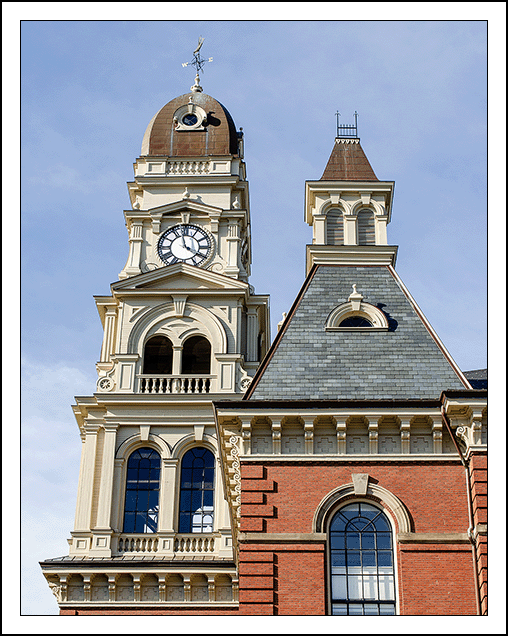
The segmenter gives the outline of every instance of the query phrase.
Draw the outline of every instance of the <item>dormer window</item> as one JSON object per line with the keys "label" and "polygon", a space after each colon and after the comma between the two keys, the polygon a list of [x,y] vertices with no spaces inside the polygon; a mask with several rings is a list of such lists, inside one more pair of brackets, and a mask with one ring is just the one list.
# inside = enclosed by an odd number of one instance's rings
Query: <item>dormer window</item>
{"label": "dormer window", "polygon": [[350,328],[365,327],[369,328],[373,326],[371,322],[362,316],[358,315],[353,315],[355,316],[350,316],[344,319],[338,326],[343,328],[347,327]]}
{"label": "dormer window", "polygon": [[348,299],[348,302],[340,305],[333,309],[329,315],[325,327],[326,331],[356,330],[363,331],[388,331],[388,320],[385,314],[377,307],[363,300],[363,295],[357,291],[356,284],[352,284],[353,290]]}

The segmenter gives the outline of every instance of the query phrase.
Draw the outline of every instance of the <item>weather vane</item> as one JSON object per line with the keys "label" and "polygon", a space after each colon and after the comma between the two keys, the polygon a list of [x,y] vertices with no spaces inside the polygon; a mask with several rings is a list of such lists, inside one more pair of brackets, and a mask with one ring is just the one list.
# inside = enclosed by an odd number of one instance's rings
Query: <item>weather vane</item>
{"label": "weather vane", "polygon": [[186,67],[190,64],[196,68],[196,72],[195,85],[190,90],[197,91],[203,91],[199,83],[199,73],[203,68],[204,64],[207,62],[212,62],[214,58],[210,57],[208,59],[202,58],[200,54],[200,50],[202,46],[204,41],[204,37],[199,37],[198,43],[197,47],[193,53],[193,60],[189,62],[182,63],[182,67]]}

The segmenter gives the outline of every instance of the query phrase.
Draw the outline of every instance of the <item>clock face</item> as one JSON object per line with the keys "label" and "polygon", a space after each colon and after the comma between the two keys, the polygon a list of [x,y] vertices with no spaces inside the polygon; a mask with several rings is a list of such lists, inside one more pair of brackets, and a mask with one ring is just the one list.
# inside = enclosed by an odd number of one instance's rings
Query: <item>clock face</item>
{"label": "clock face", "polygon": [[208,259],[211,254],[212,248],[212,241],[209,235],[201,228],[197,226],[189,224],[181,224],[171,228],[164,233],[160,239],[158,245],[158,252],[160,257],[165,264],[170,265],[179,262],[184,262],[198,266],[203,264]]}

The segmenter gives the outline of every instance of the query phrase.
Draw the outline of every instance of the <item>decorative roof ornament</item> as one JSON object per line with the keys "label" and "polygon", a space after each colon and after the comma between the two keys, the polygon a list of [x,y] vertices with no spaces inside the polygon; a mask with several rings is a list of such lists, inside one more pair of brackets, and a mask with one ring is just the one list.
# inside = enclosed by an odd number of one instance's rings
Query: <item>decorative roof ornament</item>
{"label": "decorative roof ornament", "polygon": [[363,295],[357,291],[357,286],[356,284],[352,284],[353,291],[348,298],[348,302],[350,302],[352,306],[353,311],[358,311],[360,310],[360,306],[363,299]]}
{"label": "decorative roof ornament", "polygon": [[356,110],[354,114],[355,122],[355,125],[349,124],[339,124],[339,118],[341,115],[337,110],[336,114],[337,126],[336,138],[358,138],[358,129],[357,122],[358,114]]}
{"label": "decorative roof ornament", "polygon": [[201,57],[200,50],[204,41],[204,37],[199,37],[198,43],[197,47],[193,53],[193,60],[189,62],[182,63],[182,67],[187,67],[189,64],[195,67],[196,71],[195,82],[193,86],[191,87],[191,91],[196,92],[202,92],[203,90],[199,83],[199,73],[203,68],[204,64],[207,62],[212,62],[213,58],[211,57],[207,59]]}

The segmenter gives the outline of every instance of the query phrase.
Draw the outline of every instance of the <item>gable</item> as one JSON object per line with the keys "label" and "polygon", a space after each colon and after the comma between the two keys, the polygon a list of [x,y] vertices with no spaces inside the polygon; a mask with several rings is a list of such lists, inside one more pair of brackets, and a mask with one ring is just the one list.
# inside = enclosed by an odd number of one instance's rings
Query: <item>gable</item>
{"label": "gable", "polygon": [[[254,399],[307,399],[437,399],[443,390],[468,388],[467,381],[460,378],[460,372],[424,318],[419,314],[393,271],[385,266],[318,266],[311,274],[291,315],[252,383],[246,397]],[[386,316],[389,326],[387,331],[365,330],[326,330],[327,318],[336,307],[347,302],[354,283],[367,303],[379,308]]]}
{"label": "gable", "polygon": [[247,284],[227,276],[184,263],[176,263],[176,264],[159,268],[153,271],[137,275],[115,283],[111,285],[113,291],[169,289],[203,290],[205,289],[216,290],[237,289],[243,291],[249,288]]}

